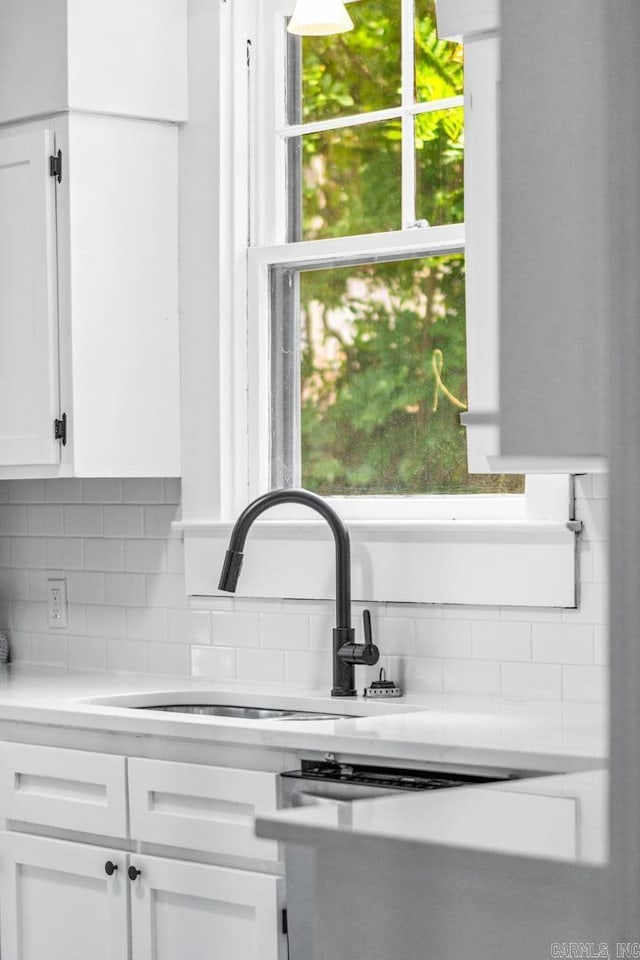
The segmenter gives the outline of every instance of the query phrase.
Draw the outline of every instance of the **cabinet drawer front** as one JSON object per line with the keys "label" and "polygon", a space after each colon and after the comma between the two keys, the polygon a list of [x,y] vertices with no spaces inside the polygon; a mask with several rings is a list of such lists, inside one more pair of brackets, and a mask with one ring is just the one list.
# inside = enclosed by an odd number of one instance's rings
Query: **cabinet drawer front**
{"label": "cabinet drawer front", "polygon": [[126,775],[125,758],[72,750],[3,742],[0,746],[0,815],[9,819],[119,838],[127,837]]}
{"label": "cabinet drawer front", "polygon": [[129,791],[132,834],[137,840],[208,852],[267,860],[278,860],[278,843],[257,839],[254,834],[255,815],[277,810],[277,775],[270,773],[131,758],[129,762]]}

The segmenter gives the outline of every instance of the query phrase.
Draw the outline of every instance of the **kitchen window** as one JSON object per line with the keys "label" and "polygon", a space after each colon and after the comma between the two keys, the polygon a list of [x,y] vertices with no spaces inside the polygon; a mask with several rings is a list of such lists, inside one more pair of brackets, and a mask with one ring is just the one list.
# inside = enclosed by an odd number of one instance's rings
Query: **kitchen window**
{"label": "kitchen window", "polygon": [[[190,593],[213,593],[213,577],[201,572],[219,548],[204,543],[208,531],[223,539],[237,513],[256,495],[280,486],[304,486],[330,498],[350,526],[363,569],[361,587],[355,570],[354,595],[370,600],[573,605],[575,537],[564,522],[571,518],[569,477],[528,478],[515,474],[468,473],[464,429],[459,420],[467,394],[466,317],[479,309],[465,302],[467,258],[463,198],[465,132],[462,47],[438,38],[433,0],[359,0],[348,5],[356,29],[339,37],[294,39],[286,31],[290,0],[234,0],[222,13],[219,114],[222,181],[220,193],[220,403],[215,424],[221,463],[208,517],[191,523],[191,535],[199,540]],[[303,567],[324,537],[322,524],[302,510],[282,507],[256,525],[256,538],[273,543],[265,552],[287,585],[277,585],[262,574],[243,576],[243,588],[259,596],[323,596],[326,588],[293,582],[284,557]],[[476,570],[481,544],[490,545],[482,560],[498,578],[504,562],[496,560],[497,544],[529,545],[535,540],[542,571],[545,539],[562,545],[564,574],[556,578],[559,589],[483,590]],[[405,589],[390,573],[400,550],[421,571]],[[465,561],[442,561],[448,553],[466,553]],[[442,576],[428,573],[432,563],[441,567]],[[286,542],[297,540],[297,558]],[[518,552],[517,564],[532,569]],[[504,570],[514,567],[506,552]]]}

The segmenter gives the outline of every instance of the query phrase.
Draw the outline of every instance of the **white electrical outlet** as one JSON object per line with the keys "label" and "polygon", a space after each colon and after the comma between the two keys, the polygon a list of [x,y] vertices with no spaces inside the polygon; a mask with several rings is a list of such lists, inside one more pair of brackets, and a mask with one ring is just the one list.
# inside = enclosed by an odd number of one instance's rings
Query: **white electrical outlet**
{"label": "white electrical outlet", "polygon": [[67,629],[68,625],[66,579],[48,579],[47,584],[48,612],[48,626],[52,629]]}

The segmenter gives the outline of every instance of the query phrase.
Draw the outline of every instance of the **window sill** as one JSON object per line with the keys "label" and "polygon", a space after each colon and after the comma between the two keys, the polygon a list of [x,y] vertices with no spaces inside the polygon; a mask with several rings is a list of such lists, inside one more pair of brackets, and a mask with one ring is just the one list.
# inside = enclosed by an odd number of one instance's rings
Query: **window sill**
{"label": "window sill", "polygon": [[[576,607],[576,550],[581,523],[563,520],[463,520],[381,521],[349,521],[352,546],[352,591],[354,600],[366,602],[441,603],[509,606]],[[247,542],[244,565],[237,596],[320,600],[334,597],[334,551],[331,533],[322,521],[312,520],[265,520],[254,523]],[[177,522],[174,527],[184,533],[187,589],[190,595],[218,596],[217,583],[233,524],[228,522]]]}

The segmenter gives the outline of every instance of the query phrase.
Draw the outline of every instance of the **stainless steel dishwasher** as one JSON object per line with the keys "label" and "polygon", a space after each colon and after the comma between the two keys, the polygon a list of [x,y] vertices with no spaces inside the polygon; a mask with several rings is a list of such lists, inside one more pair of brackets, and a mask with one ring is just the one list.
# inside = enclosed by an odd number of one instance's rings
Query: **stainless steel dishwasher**
{"label": "stainless steel dishwasher", "polygon": [[[336,808],[336,826],[349,827],[352,823],[352,805],[354,801],[388,796],[402,792],[453,788],[502,781],[536,775],[532,772],[486,771],[475,773],[461,773],[449,771],[430,771],[338,762],[329,755],[323,761],[301,760],[301,769],[281,774],[282,806],[288,808],[321,805]],[[285,868],[287,895],[287,928],[289,943],[289,960],[312,960],[314,953],[314,892],[315,874],[314,863],[315,851],[309,847],[288,843],[285,846]]]}

